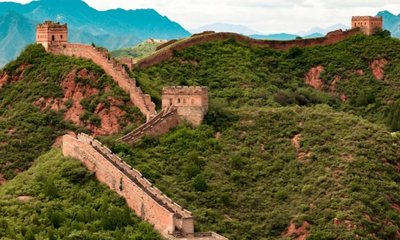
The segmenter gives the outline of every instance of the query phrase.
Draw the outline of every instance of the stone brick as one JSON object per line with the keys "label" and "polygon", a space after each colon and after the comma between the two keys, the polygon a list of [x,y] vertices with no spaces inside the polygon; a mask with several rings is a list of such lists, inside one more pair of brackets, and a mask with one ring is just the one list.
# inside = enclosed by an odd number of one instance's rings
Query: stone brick
{"label": "stone brick", "polygon": [[85,134],[79,134],[77,137],[69,135],[64,135],[62,145],[63,155],[79,159],[91,171],[95,172],[96,178],[107,185],[111,189],[126,199],[128,206],[135,211],[136,214],[153,225],[162,235],[168,239],[189,239],[210,240],[215,239],[226,240],[226,238],[214,233],[194,233],[194,221],[192,213],[178,205],[166,196],[158,189],[151,184],[148,180],[143,177],[141,173],[127,164],[121,159],[112,153],[112,151],[93,138]]}
{"label": "stone brick", "polygon": [[208,110],[208,87],[186,87],[178,86],[176,87],[164,87],[162,93],[162,108],[166,109],[172,106],[177,109],[178,115],[180,119],[186,121],[190,123],[194,126],[200,125],[204,117]]}
{"label": "stone brick", "polygon": [[359,28],[363,33],[367,35],[371,35],[375,33],[377,31],[381,31],[383,28],[383,19],[382,17],[362,16],[353,16],[352,19],[352,28],[354,29]]}

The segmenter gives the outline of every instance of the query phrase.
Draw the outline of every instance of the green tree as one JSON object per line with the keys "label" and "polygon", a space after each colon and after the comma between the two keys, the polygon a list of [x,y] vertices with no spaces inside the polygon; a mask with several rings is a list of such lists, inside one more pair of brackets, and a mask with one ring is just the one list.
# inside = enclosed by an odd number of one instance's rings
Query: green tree
{"label": "green tree", "polygon": [[391,107],[389,112],[388,119],[388,125],[391,131],[400,131],[400,100],[397,100]]}

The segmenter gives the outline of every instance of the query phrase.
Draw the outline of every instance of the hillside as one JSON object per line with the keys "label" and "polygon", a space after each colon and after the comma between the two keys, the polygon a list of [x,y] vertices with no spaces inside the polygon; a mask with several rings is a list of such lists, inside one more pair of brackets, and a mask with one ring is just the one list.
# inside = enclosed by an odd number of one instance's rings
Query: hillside
{"label": "hillside", "polygon": [[130,211],[123,200],[105,186],[100,184],[89,171],[77,161],[62,156],[60,151],[54,149],[38,158],[34,166],[0,188],[0,210],[1,214],[0,225],[0,239],[7,239],[125,239],[161,240],[160,236],[154,231],[150,225],[142,221]]}
{"label": "hillside", "polygon": [[399,123],[399,60],[400,41],[380,35],[369,37],[358,35],[337,44],[284,51],[253,47],[232,40],[211,42],[193,46],[175,53],[173,59],[143,70],[135,70],[133,74],[143,89],[159,100],[161,87],[172,85],[202,85],[210,87],[211,105],[205,124],[197,129],[183,126],[160,138],[148,138],[133,147],[115,141],[111,138],[103,138],[103,142],[153,181],[161,190],[194,213],[198,220],[201,230],[212,230],[232,239],[297,239],[353,239],[357,236],[366,239],[398,239],[400,223],[398,210],[400,145],[399,138],[387,131],[400,129],[386,124],[391,112],[397,112],[394,122]]}
{"label": "hillside", "polygon": [[143,70],[135,70],[134,75],[145,92],[150,93],[156,100],[160,101],[160,93],[163,86],[178,85],[204,85],[210,87],[212,100],[223,99],[229,107],[238,108],[244,106],[282,106],[294,104],[308,106],[322,103],[327,104],[339,111],[345,111],[362,116],[373,122],[385,123],[387,113],[399,97],[400,83],[400,74],[398,70],[400,55],[400,40],[380,36],[368,37],[359,35],[333,45],[304,48],[293,48],[288,51],[275,50],[268,48],[249,47],[244,43],[238,43],[231,40],[211,42],[187,48],[181,51],[175,51],[174,57],[168,61]]}
{"label": "hillside", "polygon": [[15,174],[28,168],[34,159],[49,149],[57,137],[62,135],[66,131],[86,131],[99,135],[117,133],[131,122],[135,126],[143,120],[139,111],[130,102],[129,96],[119,88],[109,76],[105,75],[104,71],[90,61],[54,55],[46,53],[42,46],[36,45],[31,45],[14,61],[8,64],[0,74],[0,137],[1,141],[0,150],[0,179],[11,179]]}
{"label": "hillside", "polygon": [[196,129],[182,127],[158,139],[147,139],[134,147],[104,139],[112,149],[139,170],[164,192],[185,207],[191,210],[196,218],[201,230],[213,230],[231,239],[285,239],[293,234],[287,230],[291,224],[304,230],[297,231],[297,236],[308,236],[308,239],[352,239],[356,235],[362,237],[375,236],[375,239],[393,239],[400,225],[397,207],[400,187],[397,183],[400,175],[395,165],[399,163],[400,143],[385,130],[358,117],[337,112],[326,106],[317,107],[245,108],[225,113],[220,117],[210,114],[206,124]]}
{"label": "hillside", "polygon": [[[103,237],[113,239],[158,239],[150,229],[127,214],[126,206],[93,180],[77,161],[61,157],[58,149],[49,150],[56,138],[68,131],[89,132],[95,135],[114,152],[138,170],[168,197],[194,214],[198,231],[215,231],[231,239],[356,239],[400,239],[400,136],[390,131],[400,131],[400,71],[400,40],[390,38],[383,32],[371,37],[357,35],[334,45],[279,50],[228,40],[202,43],[174,52],[171,59],[145,69],[137,69],[131,72],[144,92],[150,94],[159,103],[163,86],[186,85],[208,86],[210,90],[210,108],[203,125],[195,129],[183,124],[165,135],[157,138],[146,137],[134,146],[116,140],[123,134],[135,127],[142,119],[137,109],[130,105],[129,97],[97,66],[90,61],[48,54],[41,46],[33,45],[28,47],[17,60],[8,64],[0,75],[0,113],[1,143],[0,148],[2,177],[9,179],[30,166],[37,159],[33,167],[2,186],[0,190],[1,211],[7,220],[0,222],[10,239],[19,234],[44,238],[51,234],[64,239],[76,228],[78,238],[97,239]],[[18,202],[14,199],[22,195],[32,203],[16,211]],[[70,212],[80,212],[91,221],[84,223],[80,215]],[[111,205],[105,208],[101,199],[110,199]],[[56,217],[48,212],[57,208]],[[35,211],[40,208],[49,211]]]}
{"label": "hillside", "polygon": [[149,39],[147,40],[134,46],[127,48],[119,49],[111,52],[111,56],[117,58],[126,57],[139,59],[145,57],[149,55],[157,50],[157,47],[166,42],[168,41],[164,40],[161,40]]}
{"label": "hillside", "polygon": [[40,0],[24,4],[9,2],[0,2],[0,37],[1,49],[6,50],[0,52],[5,54],[0,56],[0,68],[7,62],[18,56],[19,52],[29,43],[33,43],[35,36],[34,32],[36,24],[40,23],[46,20],[59,21],[69,23],[69,41],[89,44],[94,43],[99,46],[104,46],[111,50],[127,47],[137,44],[149,38],[166,39],[174,39],[188,36],[191,34],[175,22],[174,22],[152,9],[127,10],[119,9],[103,11],[98,11],[80,0]]}

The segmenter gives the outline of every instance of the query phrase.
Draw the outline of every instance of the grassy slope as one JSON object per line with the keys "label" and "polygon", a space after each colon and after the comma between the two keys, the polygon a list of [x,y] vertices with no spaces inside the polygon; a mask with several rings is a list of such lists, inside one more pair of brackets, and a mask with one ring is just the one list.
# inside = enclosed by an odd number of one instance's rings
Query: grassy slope
{"label": "grassy slope", "polygon": [[123,57],[138,58],[142,58],[154,52],[155,52],[157,47],[163,43],[153,42],[147,42],[145,41],[135,46],[128,48],[121,49],[117,50],[111,52],[111,56],[114,57]]}
{"label": "grassy slope", "polygon": [[[182,127],[158,139],[146,139],[133,148],[123,144],[114,142],[112,138],[104,139],[114,150],[139,169],[159,187],[174,199],[195,213],[201,229],[217,231],[232,239],[280,239],[292,220],[299,226],[303,220],[312,224],[309,239],[353,239],[357,235],[367,239],[392,239],[400,226],[400,216],[390,205],[398,202],[400,176],[395,167],[400,160],[399,139],[391,136],[384,125],[388,109],[393,101],[399,98],[400,78],[400,40],[386,38],[357,36],[335,45],[303,49],[293,49],[286,52],[269,49],[252,48],[230,41],[208,43],[193,47],[176,54],[172,60],[150,68],[133,72],[143,89],[159,100],[162,86],[171,85],[204,85],[210,87],[211,105],[206,124],[197,129]],[[304,82],[305,72],[321,63],[327,69],[321,78],[329,85],[337,74],[342,78],[337,88],[350,98],[344,104],[335,96],[309,88]],[[392,63],[385,68],[386,76],[385,82],[375,80],[368,65],[372,60],[386,58]],[[290,140],[297,134],[301,134],[301,151],[312,155],[303,161],[297,160],[297,153]],[[358,227],[352,229],[344,224],[334,225],[335,217],[341,223],[348,221]],[[361,68],[365,74],[359,77],[354,72]],[[280,105],[302,105],[303,107],[284,107]],[[217,132],[221,133],[221,139],[215,139]]]}
{"label": "grassy slope", "polygon": [[[290,103],[294,102],[301,105],[308,105],[316,103],[326,103],[338,110],[345,110],[363,116],[372,121],[384,122],[388,106],[396,99],[400,99],[400,41],[396,39],[376,37],[356,36],[334,45],[301,49],[295,48],[289,51],[281,51],[264,48],[252,48],[230,41],[208,43],[189,48],[176,54],[175,58],[168,62],[141,71],[136,70],[134,74],[142,88],[153,96],[159,101],[162,87],[168,85],[204,85],[210,87],[212,99],[222,98],[228,101],[229,106],[236,108],[243,106],[278,106],[276,99],[283,95],[284,99],[278,102]],[[337,97],[333,97],[329,94],[319,92],[308,87],[304,82],[305,75],[311,67],[316,66],[321,63],[326,70],[322,76],[323,81],[329,86],[337,74],[342,79],[338,84],[338,91],[347,95],[349,99],[346,103],[340,103]],[[386,76],[385,82],[375,80],[369,67],[371,60],[385,58],[392,62],[385,68]],[[365,75],[357,76],[355,70],[363,69]]]}
{"label": "grassy slope", "polygon": [[[123,200],[105,186],[99,183],[86,169],[79,161],[62,157],[60,150],[54,149],[43,155],[35,162],[34,166],[25,172],[20,174],[11,181],[0,188],[0,239],[7,239],[125,239],[133,239],[150,240],[161,239],[149,224],[144,223],[131,212]],[[29,196],[34,198],[27,202],[17,200],[17,196]]]}
{"label": "grassy slope", "polygon": [[[236,110],[229,127],[220,131],[221,135],[220,139],[215,138],[215,131],[211,125],[204,125],[196,129],[182,127],[156,140],[146,140],[132,148],[119,142],[113,145],[112,149],[141,171],[166,193],[184,206],[193,211],[199,223],[200,229],[216,231],[232,239],[280,239],[281,235],[292,221],[300,223],[307,220],[311,225],[311,234],[309,239],[353,239],[356,234],[366,238],[373,232],[378,239],[391,238],[400,225],[400,216],[389,204],[398,202],[400,195],[400,175],[395,169],[395,163],[399,161],[400,151],[399,142],[384,129],[355,116],[336,112],[325,106],[312,107],[254,108]],[[297,134],[301,134],[301,151],[312,154],[303,160],[297,159],[297,153],[290,140]],[[347,220],[360,227],[354,230],[346,230],[345,226],[334,226],[334,217],[342,221]],[[365,214],[371,216],[373,220],[368,220]]]}
{"label": "grassy slope", "polygon": [[[94,74],[98,80],[96,84],[79,78],[75,80],[84,86],[88,84],[100,90],[99,94],[84,100],[86,111],[84,116],[89,120],[99,120],[98,116],[94,114],[95,108],[99,102],[107,102],[106,98],[110,95],[129,103],[129,96],[120,89],[110,77],[106,76],[103,70],[95,65],[91,61],[62,56],[57,56],[46,53],[40,45],[31,45],[14,61],[8,64],[3,71],[12,77],[21,77],[21,80],[5,85],[0,91],[0,171],[7,179],[11,179],[16,174],[16,170],[22,171],[27,169],[36,157],[47,151],[53,143],[56,137],[62,135],[65,130],[71,130],[84,131],[83,127],[79,129],[63,120],[63,111],[57,112],[49,110],[42,111],[32,104],[40,98],[63,98],[63,90],[60,84],[62,79],[73,69],[86,69]],[[138,111],[132,107],[126,106],[124,110],[128,112],[127,122],[133,122],[133,116],[140,116]],[[105,86],[111,86],[109,92],[104,91]],[[22,74],[21,66],[26,67]]]}

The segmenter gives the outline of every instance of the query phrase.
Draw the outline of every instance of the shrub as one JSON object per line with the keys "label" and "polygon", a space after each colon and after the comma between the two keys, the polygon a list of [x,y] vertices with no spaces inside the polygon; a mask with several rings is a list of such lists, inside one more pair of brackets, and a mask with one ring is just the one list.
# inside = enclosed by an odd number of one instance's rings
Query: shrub
{"label": "shrub", "polygon": [[197,191],[202,192],[206,191],[208,187],[205,178],[202,174],[199,174],[193,179],[192,184],[193,188]]}
{"label": "shrub", "polygon": [[388,125],[390,130],[394,132],[395,131],[400,131],[400,100],[397,100],[390,108],[389,113],[387,119],[387,123]]}

